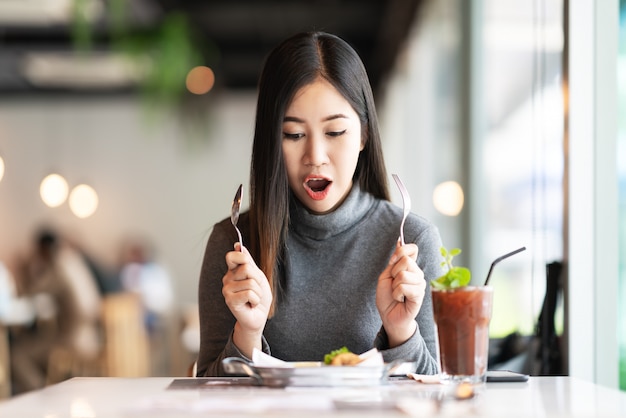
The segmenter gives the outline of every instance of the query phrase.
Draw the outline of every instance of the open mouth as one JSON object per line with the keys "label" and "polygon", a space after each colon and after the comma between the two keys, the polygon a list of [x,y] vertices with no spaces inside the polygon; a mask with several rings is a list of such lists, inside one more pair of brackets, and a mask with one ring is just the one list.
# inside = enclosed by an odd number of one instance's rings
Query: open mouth
{"label": "open mouth", "polygon": [[329,180],[323,179],[311,179],[306,182],[307,186],[313,191],[316,192],[321,192],[326,189],[331,182]]}
{"label": "open mouth", "polygon": [[310,176],[304,181],[305,188],[312,199],[319,200],[324,198],[327,194],[330,187],[329,187],[332,183],[332,181],[328,179],[322,177],[318,177]]}

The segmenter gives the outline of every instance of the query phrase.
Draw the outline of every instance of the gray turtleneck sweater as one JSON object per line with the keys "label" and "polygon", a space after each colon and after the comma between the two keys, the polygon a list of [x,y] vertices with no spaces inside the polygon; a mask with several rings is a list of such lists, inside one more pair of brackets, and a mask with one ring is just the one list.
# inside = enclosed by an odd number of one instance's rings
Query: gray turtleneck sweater
{"label": "gray turtleneck sweater", "polygon": [[[375,347],[381,351],[386,362],[398,359],[417,362],[416,373],[435,374],[438,370],[437,353],[430,287],[428,286],[417,320],[418,325],[416,333],[402,345],[390,349],[376,305],[375,298],[378,277],[385,268],[398,240],[402,210],[388,201],[377,199],[355,186],[343,204],[334,212],[323,215],[310,214],[295,198],[290,207],[290,226],[286,247],[286,257],[282,279],[283,287],[275,315],[267,322],[264,332],[263,348],[265,352],[285,361],[322,361],[325,354],[343,346],[358,354]],[[201,332],[201,343],[197,366],[197,376],[218,376],[225,375],[220,361],[227,357],[243,357],[231,340],[235,319],[226,305],[222,293],[222,279],[226,271],[225,254],[232,249],[237,237],[229,218],[214,226],[207,245],[199,283],[199,305]],[[405,224],[405,241],[417,244],[419,250],[417,262],[428,283],[442,274],[440,249],[441,241],[437,228],[422,217],[411,214]],[[239,218],[245,245],[249,228],[247,212]]]}

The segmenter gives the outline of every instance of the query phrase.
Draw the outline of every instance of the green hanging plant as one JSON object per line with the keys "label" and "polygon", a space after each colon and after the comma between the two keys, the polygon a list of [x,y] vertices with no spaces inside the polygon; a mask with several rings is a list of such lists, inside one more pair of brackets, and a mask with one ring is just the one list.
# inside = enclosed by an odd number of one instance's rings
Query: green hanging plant
{"label": "green hanging plant", "polygon": [[[110,38],[110,49],[127,57],[142,71],[142,79],[139,85],[145,108],[151,112],[162,107],[175,107],[181,110],[187,119],[194,118],[190,127],[195,133],[204,136],[204,130],[197,131],[198,126],[207,122],[206,113],[202,111],[206,105],[207,100],[193,98],[193,106],[200,110],[190,113],[185,107],[185,102],[189,101],[191,96],[186,87],[186,76],[193,67],[204,64],[203,57],[189,22],[183,13],[169,13],[162,20],[158,26],[139,30],[131,30],[127,0],[110,0],[107,4],[107,19]],[[74,48],[86,54],[94,47],[94,29],[88,17],[86,0],[73,0],[74,19],[72,28]],[[216,57],[216,48],[211,48],[210,55]],[[204,41],[208,46],[210,42]],[[186,122],[183,126],[189,126]]]}

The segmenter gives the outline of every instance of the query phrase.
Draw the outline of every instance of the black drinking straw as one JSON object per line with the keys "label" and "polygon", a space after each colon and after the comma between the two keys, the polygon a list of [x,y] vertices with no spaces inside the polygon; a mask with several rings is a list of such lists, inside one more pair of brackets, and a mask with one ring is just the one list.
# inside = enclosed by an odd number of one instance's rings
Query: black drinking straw
{"label": "black drinking straw", "polygon": [[504,259],[525,250],[526,248],[527,247],[522,247],[518,249],[499,257],[493,261],[491,265],[486,279],[484,285],[486,286],[488,283],[492,272],[495,265]]}

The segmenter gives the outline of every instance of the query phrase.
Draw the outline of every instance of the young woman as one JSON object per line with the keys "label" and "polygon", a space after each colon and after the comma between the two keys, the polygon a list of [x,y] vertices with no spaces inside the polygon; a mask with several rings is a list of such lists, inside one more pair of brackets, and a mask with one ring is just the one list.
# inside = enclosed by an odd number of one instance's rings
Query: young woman
{"label": "young woman", "polygon": [[300,33],[284,41],[269,54],[260,78],[250,180],[250,210],[240,217],[244,248],[238,246],[236,233],[228,218],[215,225],[207,244],[199,285],[201,343],[197,366],[197,376],[224,375],[221,360],[236,355],[250,360],[254,347],[285,361],[323,361],[324,354],[344,346],[357,355],[376,346],[386,361],[400,359],[417,362],[417,373],[433,374],[438,371],[435,335],[429,281],[441,275],[440,236],[435,226],[412,213],[405,224],[405,246],[398,241],[402,210],[390,202],[376,111],[366,71],[357,53],[342,39],[326,32]]}

